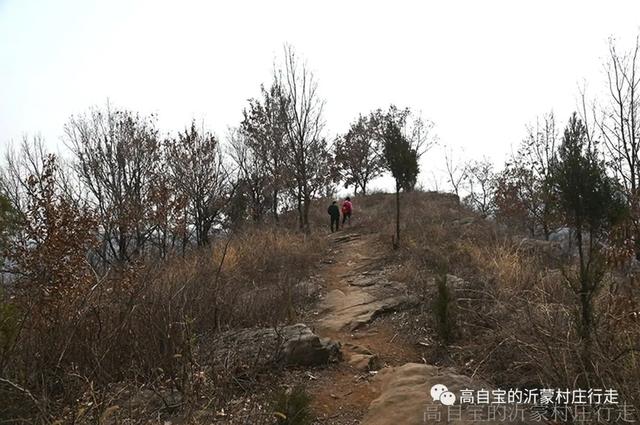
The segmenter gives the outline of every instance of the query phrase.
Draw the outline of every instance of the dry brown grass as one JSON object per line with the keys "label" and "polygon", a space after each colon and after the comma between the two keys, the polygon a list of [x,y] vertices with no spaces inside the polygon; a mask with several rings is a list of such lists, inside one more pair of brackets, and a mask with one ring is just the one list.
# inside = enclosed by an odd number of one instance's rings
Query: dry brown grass
{"label": "dry brown grass", "polygon": [[293,321],[306,302],[306,293],[298,287],[324,249],[324,239],[281,229],[266,227],[249,229],[228,239],[222,237],[213,245],[159,264],[152,261],[132,265],[109,275],[79,289],[77,294],[57,300],[55,304],[45,299],[33,300],[25,292],[11,301],[22,321],[20,333],[12,350],[3,354],[0,387],[0,420],[33,423],[50,423],[57,417],[63,417],[65,423],[97,423],[102,415],[114,416],[114,405],[121,415],[135,417],[135,412],[122,412],[122,406],[138,395],[152,393],[163,401],[158,407],[146,402],[139,405],[160,412],[186,410],[221,399],[229,389],[219,386],[218,377],[205,375],[205,364],[209,359],[198,358],[200,336],[238,327],[269,326]]}
{"label": "dry brown grass", "polygon": [[640,407],[640,319],[634,312],[639,310],[635,301],[640,295],[640,283],[635,275],[612,268],[596,301],[597,320],[596,339],[593,349],[593,373],[580,360],[581,343],[576,331],[578,299],[563,276],[573,273],[572,260],[559,258],[544,250],[525,250],[518,245],[519,236],[458,206],[456,200],[450,196],[431,193],[403,194],[403,223],[401,248],[395,252],[391,248],[393,196],[374,197],[355,201],[356,205],[365,205],[373,227],[381,230],[380,239],[388,244],[388,255],[395,255],[399,267],[393,278],[408,283],[411,290],[424,297],[423,308],[415,312],[416,317],[402,323],[414,324],[402,330],[422,341],[434,341],[436,333],[431,304],[435,296],[435,286],[432,278],[445,271],[465,279],[466,285],[455,289],[455,317],[456,339],[446,349],[436,344],[424,352],[428,361],[455,365],[468,374],[482,377],[502,386],[570,388],[615,388],[626,402]]}

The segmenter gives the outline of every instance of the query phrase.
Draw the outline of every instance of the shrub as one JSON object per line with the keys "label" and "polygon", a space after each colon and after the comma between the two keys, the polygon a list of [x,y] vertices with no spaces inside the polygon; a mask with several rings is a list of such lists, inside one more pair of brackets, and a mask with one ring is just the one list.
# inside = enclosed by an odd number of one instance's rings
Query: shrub
{"label": "shrub", "polygon": [[455,320],[454,311],[455,296],[447,285],[447,275],[443,273],[437,276],[435,280],[436,284],[436,296],[434,299],[432,308],[434,315],[437,330],[440,338],[444,345],[448,345],[453,340],[455,329]]}
{"label": "shrub", "polygon": [[278,425],[310,425],[313,420],[311,409],[311,398],[303,386],[296,386],[291,389],[283,390],[277,393],[272,403],[272,409]]}
{"label": "shrub", "polygon": [[[409,290],[425,296],[425,282],[430,282],[429,275],[438,277],[430,313],[436,325],[434,329],[426,329],[419,317],[401,330],[419,340],[429,340],[429,335],[443,332],[437,326],[447,323],[445,317],[450,317],[443,301],[453,295],[444,290],[442,265],[446,265],[449,273],[464,279],[465,284],[456,290],[457,327],[456,344],[447,346],[446,353],[425,348],[424,356],[434,362],[451,362],[464,373],[481,377],[498,386],[527,387],[573,388],[582,384],[576,380],[585,374],[580,335],[580,305],[576,301],[576,293],[568,281],[576,270],[577,259],[550,255],[543,248],[552,246],[550,242],[540,241],[541,250],[524,250],[520,243],[522,237],[458,206],[445,194],[413,193],[407,195],[405,239],[403,250],[392,252],[388,242],[392,227],[385,214],[394,199],[389,195],[369,205],[373,226],[382,230],[379,238],[389,246],[388,255],[395,254],[398,266],[393,278],[408,283]],[[595,292],[592,301],[595,314],[591,360],[593,364],[590,383],[597,382],[599,387],[617,389],[626,403],[639,407],[640,399],[637,383],[640,378],[640,358],[637,354],[637,342],[640,337],[640,290],[638,274],[629,269],[617,269],[608,264],[602,283],[604,290]],[[414,314],[423,314],[419,309]]]}
{"label": "shrub", "polygon": [[15,305],[4,299],[2,288],[0,288],[0,374],[1,374],[7,362],[9,351],[13,345],[17,336],[19,327],[19,314]]}
{"label": "shrub", "polygon": [[[234,379],[212,373],[213,369],[224,369],[224,365],[213,365],[205,358],[200,358],[201,344],[210,340],[202,337],[228,329],[253,326],[272,326],[293,321],[307,294],[298,284],[307,277],[322,248],[322,241],[315,237],[273,228],[248,228],[242,233],[216,240],[211,246],[199,248],[184,256],[176,256],[161,263],[150,259],[113,270],[94,284],[77,286],[72,296],[56,297],[53,305],[48,297],[32,298],[29,291],[16,292],[16,308],[28,312],[3,376],[22,388],[0,385],[0,419],[26,418],[31,423],[45,422],[66,408],[69,421],[78,420],[81,411],[84,418],[96,418],[114,402],[110,393],[114,381],[137,388],[142,383],[159,395],[180,393],[180,406],[186,408],[202,400],[203,396],[215,403],[228,394],[232,388],[224,384]],[[35,417],[31,394],[42,411]],[[162,409],[174,409],[176,404],[168,401]],[[0,303],[0,317],[4,317],[7,310]]]}

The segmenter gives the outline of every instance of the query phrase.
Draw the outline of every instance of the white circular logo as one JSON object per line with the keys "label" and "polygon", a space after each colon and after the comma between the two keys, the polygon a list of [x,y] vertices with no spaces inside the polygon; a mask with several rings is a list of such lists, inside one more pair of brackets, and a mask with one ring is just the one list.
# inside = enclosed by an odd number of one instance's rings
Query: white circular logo
{"label": "white circular logo", "polygon": [[441,384],[436,384],[431,387],[430,395],[434,401],[440,400],[440,396],[444,393],[448,391],[447,387]]}

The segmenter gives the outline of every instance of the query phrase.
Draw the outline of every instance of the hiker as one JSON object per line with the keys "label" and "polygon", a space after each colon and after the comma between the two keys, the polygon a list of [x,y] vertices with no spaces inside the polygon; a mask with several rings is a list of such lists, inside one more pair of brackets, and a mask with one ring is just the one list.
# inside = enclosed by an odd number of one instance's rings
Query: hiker
{"label": "hiker", "polygon": [[349,226],[350,224],[350,220],[353,208],[350,198],[351,197],[347,197],[343,203],[342,206],[342,212],[343,218],[342,222],[343,228],[345,223],[348,219]]}
{"label": "hiker", "polygon": [[[330,215],[331,219],[331,231],[333,232],[339,230],[340,211],[339,209],[336,201],[333,201],[331,205],[328,208],[328,214]],[[334,224],[335,226],[335,231],[334,228]]]}

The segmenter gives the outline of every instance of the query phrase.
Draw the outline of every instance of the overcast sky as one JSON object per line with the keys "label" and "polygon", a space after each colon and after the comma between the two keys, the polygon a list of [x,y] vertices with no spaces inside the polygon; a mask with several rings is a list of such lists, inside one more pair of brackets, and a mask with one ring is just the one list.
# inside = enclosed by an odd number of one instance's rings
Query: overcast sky
{"label": "overcast sky", "polygon": [[[626,44],[633,40],[640,27],[640,1],[345,1],[250,1],[0,0],[0,144],[5,145],[25,134],[41,133],[53,149],[61,144],[63,126],[69,116],[106,103],[146,113],[156,112],[163,132],[181,129],[194,118],[224,137],[227,127],[238,124],[247,99],[258,95],[260,83],[268,83],[275,58],[281,55],[283,43],[291,43],[316,73],[326,105],[327,137],[345,130],[356,115],[393,103],[422,111],[422,116],[435,122],[440,142],[463,150],[467,158],[487,155],[499,164],[524,135],[525,124],[553,108],[562,126],[575,106],[579,84],[586,79],[592,92],[603,89],[602,62],[607,53],[607,37],[614,35]],[[427,159],[421,181],[430,181],[433,164]],[[439,152],[428,153],[434,162]]]}

